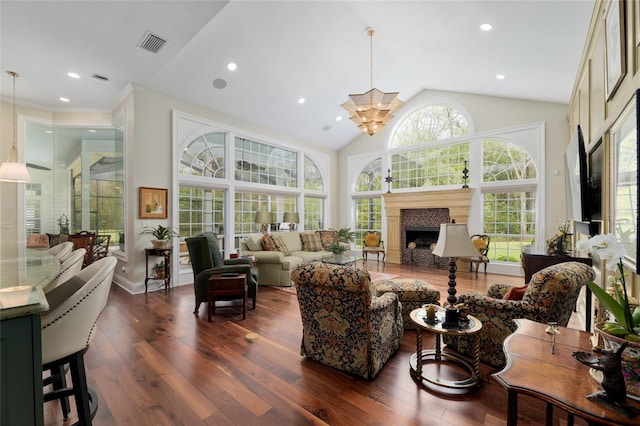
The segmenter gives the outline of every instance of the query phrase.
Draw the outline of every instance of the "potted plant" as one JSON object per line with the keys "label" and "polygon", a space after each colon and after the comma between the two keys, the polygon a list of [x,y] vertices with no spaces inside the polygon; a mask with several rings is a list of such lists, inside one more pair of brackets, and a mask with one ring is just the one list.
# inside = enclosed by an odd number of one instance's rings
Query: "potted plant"
{"label": "potted plant", "polygon": [[355,242],[355,239],[357,234],[355,231],[351,231],[350,228],[342,228],[337,231],[338,233],[338,240],[339,242],[348,243]]}
{"label": "potted plant", "polygon": [[171,238],[180,236],[177,232],[160,224],[154,227],[144,227],[140,234],[151,234],[155,239],[151,241],[154,248],[159,249],[166,248]]}
{"label": "potted plant", "polygon": [[622,260],[626,254],[626,249],[623,244],[619,242],[614,234],[596,235],[589,240],[577,242],[577,249],[589,253],[596,252],[601,259],[607,261],[606,269],[612,272],[613,287],[610,294],[594,282],[587,283],[589,288],[607,310],[611,312],[616,321],[607,321],[595,324],[606,346],[617,350],[624,342],[629,342],[623,353],[622,370],[628,395],[640,396],[640,307],[636,306],[632,312],[626,285],[625,271]]}
{"label": "potted plant", "polygon": [[334,254],[334,258],[336,261],[340,261],[343,253],[348,249],[344,246],[339,243],[334,243],[327,247],[327,251],[328,251]]}
{"label": "potted plant", "polygon": [[163,260],[159,263],[154,265],[153,269],[155,273],[156,278],[163,279],[165,275],[165,264]]}

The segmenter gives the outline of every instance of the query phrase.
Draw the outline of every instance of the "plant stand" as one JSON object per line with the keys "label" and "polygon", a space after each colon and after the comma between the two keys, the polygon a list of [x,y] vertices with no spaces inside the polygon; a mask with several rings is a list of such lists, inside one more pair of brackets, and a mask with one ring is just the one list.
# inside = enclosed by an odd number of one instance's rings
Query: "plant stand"
{"label": "plant stand", "polygon": [[[145,263],[146,267],[145,271],[146,275],[145,280],[145,294],[148,290],[148,280],[160,280],[164,281],[165,291],[170,290],[171,272],[170,266],[171,262],[172,252],[172,248],[170,247],[162,249],[150,248],[145,248]],[[161,278],[149,275],[150,268],[149,267],[149,256],[163,257],[165,266],[164,277]]]}

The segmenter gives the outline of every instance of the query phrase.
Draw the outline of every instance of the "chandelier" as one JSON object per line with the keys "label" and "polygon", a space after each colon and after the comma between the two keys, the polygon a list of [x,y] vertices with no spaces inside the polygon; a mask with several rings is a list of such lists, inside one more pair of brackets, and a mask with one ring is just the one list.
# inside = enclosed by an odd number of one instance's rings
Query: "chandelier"
{"label": "chandelier", "polygon": [[393,92],[387,93],[373,87],[373,36],[376,32],[370,28],[367,32],[370,37],[371,43],[370,51],[371,61],[370,76],[371,88],[368,92],[361,94],[348,94],[349,100],[341,105],[350,115],[350,118],[358,127],[371,136],[387,124],[393,117],[392,113],[396,111],[404,103],[397,98],[399,92]]}
{"label": "chandelier", "polygon": [[13,77],[13,114],[12,118],[13,124],[13,143],[7,160],[0,165],[0,181],[19,183],[26,183],[31,181],[26,165],[26,164],[18,161],[17,144],[17,126],[15,78],[20,76],[19,74],[13,71],[7,71],[7,73]]}

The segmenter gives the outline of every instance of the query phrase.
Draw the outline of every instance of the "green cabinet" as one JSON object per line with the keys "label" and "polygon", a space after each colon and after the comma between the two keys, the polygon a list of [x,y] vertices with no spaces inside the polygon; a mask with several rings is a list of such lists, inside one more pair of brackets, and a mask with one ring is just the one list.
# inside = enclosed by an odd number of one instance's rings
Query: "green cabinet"
{"label": "green cabinet", "polygon": [[43,425],[43,395],[42,372],[41,333],[40,313],[13,318],[0,320],[0,424],[4,426],[14,426]]}

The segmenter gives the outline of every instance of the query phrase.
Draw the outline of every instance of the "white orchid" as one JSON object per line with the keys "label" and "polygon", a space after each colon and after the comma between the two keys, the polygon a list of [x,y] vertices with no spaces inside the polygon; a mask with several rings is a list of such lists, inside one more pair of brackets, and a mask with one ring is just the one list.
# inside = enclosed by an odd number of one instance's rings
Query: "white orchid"
{"label": "white orchid", "polygon": [[613,286],[615,294],[615,299],[594,282],[589,282],[588,286],[597,297],[613,315],[618,323],[630,334],[635,334],[634,328],[639,325],[634,324],[634,319],[630,308],[626,286],[625,272],[623,264],[623,259],[626,254],[626,250],[623,244],[619,242],[614,234],[599,234],[587,240],[581,240],[576,245],[577,250],[589,253],[597,253],[600,259],[607,261],[606,269],[614,272],[614,282],[618,280],[617,273],[622,286],[621,292],[617,285]]}
{"label": "white orchid", "polygon": [[626,249],[622,243],[618,242],[617,237],[613,234],[601,234],[593,237],[588,240],[581,240],[577,242],[576,246],[579,251],[583,251],[590,254],[596,251],[601,260],[607,260],[607,269],[615,272],[618,268],[618,264],[622,262],[622,260],[626,254]]}

